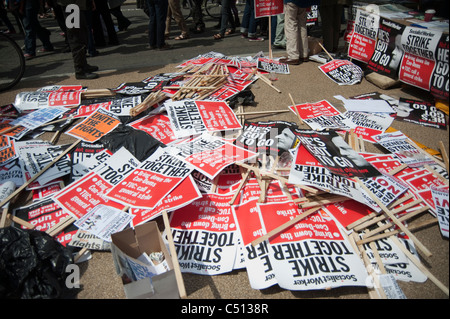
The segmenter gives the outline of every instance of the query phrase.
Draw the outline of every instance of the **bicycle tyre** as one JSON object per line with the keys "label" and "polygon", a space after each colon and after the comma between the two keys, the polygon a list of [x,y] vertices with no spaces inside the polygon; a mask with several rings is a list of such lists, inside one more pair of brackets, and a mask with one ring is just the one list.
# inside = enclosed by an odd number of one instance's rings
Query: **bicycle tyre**
{"label": "bicycle tyre", "polygon": [[0,33],[0,92],[5,91],[11,88],[17,84],[22,78],[24,74],[25,70],[25,59],[23,53],[21,49],[15,40],[3,33]]}
{"label": "bicycle tyre", "polygon": [[207,14],[209,16],[212,18],[219,20],[221,17],[221,12],[222,8],[221,4],[221,0],[205,0],[204,3],[204,7]]}

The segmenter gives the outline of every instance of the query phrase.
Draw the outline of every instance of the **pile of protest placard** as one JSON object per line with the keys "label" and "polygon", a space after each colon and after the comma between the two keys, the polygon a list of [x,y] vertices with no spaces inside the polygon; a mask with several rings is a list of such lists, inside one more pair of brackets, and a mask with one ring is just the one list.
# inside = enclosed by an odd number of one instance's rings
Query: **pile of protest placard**
{"label": "pile of protest placard", "polygon": [[[151,76],[138,83],[122,83],[115,88],[91,95],[85,88],[49,87],[33,92],[19,93],[9,117],[2,117],[1,184],[12,181],[16,187],[5,192],[0,205],[4,207],[23,190],[33,191],[33,203],[2,214],[2,228],[9,217],[16,227],[32,228],[49,233],[65,245],[92,250],[108,249],[112,234],[170,214],[170,224],[165,224],[164,239],[177,256],[172,256],[182,272],[204,275],[219,275],[238,269],[247,269],[251,288],[262,289],[275,285],[290,290],[325,289],[344,286],[367,286],[373,298],[404,298],[395,280],[425,281],[428,277],[448,294],[448,290],[418,260],[415,248],[427,256],[430,252],[411,232],[405,221],[414,216],[428,212],[438,221],[443,236],[448,238],[448,160],[445,149],[441,149],[442,161],[424,151],[401,132],[388,130],[396,112],[389,103],[387,112],[358,111],[351,108],[353,99],[345,100],[348,112],[340,113],[328,100],[292,105],[288,108],[310,129],[301,129],[296,123],[283,121],[239,122],[240,113],[236,113],[226,101],[251,85],[260,75],[257,66],[261,57],[250,58],[230,57],[211,52],[179,64],[177,72]],[[72,144],[57,146],[39,139],[39,133],[51,123],[75,140]],[[377,143],[386,150],[386,154],[366,153],[364,142]],[[371,106],[370,100],[359,98],[360,104]],[[429,119],[416,124],[431,125],[435,120]],[[447,123],[438,117],[438,125],[445,128]]]}

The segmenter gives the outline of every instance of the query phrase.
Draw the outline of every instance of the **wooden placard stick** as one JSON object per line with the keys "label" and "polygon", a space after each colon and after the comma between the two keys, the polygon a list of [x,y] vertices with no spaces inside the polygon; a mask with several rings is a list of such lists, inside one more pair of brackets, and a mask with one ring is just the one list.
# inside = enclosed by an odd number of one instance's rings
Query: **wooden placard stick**
{"label": "wooden placard stick", "polygon": [[78,261],[88,250],[86,247],[84,247],[75,255],[74,259],[74,263],[77,263]]}
{"label": "wooden placard stick", "polygon": [[380,271],[382,274],[386,274],[387,272],[384,266],[378,251],[376,246],[374,242],[370,242],[369,245],[370,248],[373,254]]}
{"label": "wooden placard stick", "polygon": [[442,157],[444,161],[445,166],[448,174],[449,172],[449,158],[447,153],[445,147],[444,143],[441,141],[439,142],[439,146],[441,153]]}
{"label": "wooden placard stick", "polygon": [[[364,239],[366,239],[374,236],[379,233],[388,229],[394,226],[394,223],[390,222],[387,222],[386,224],[379,226],[376,228],[368,232],[364,235]],[[403,216],[398,219],[401,222],[414,217],[420,214],[429,210],[430,209],[426,206],[409,213],[408,214]],[[409,229],[407,231],[411,232]]]}
{"label": "wooden placard stick", "polygon": [[279,93],[281,93],[281,91],[277,88],[274,86],[273,85],[269,79],[268,79],[263,75],[259,72],[257,72],[257,76],[270,87]]}
{"label": "wooden placard stick", "polygon": [[333,196],[328,198],[316,201],[313,201],[305,203],[299,204],[299,207],[304,208],[309,208],[319,206],[326,205],[338,202],[343,202],[341,201],[349,200],[350,198],[345,196],[341,196],[337,195],[338,196]]}
{"label": "wooden placard stick", "polygon": [[246,184],[249,177],[251,171],[249,170],[248,169],[241,181],[238,188],[229,203],[231,205],[233,205],[236,199],[244,185]]}
{"label": "wooden placard stick", "polygon": [[6,222],[9,208],[8,205],[2,209],[2,211],[0,221],[0,228],[4,228],[6,226]]}
{"label": "wooden placard stick", "polygon": [[290,99],[293,107],[298,119],[300,124],[303,125],[304,123],[296,107],[295,108],[296,104],[291,94],[289,92],[288,94]]}
{"label": "wooden placard stick", "polygon": [[324,47],[320,42],[321,41],[317,41],[317,42],[322,49],[328,56],[331,60],[335,60],[334,59],[330,54]]}
{"label": "wooden placard stick", "polygon": [[358,137],[360,152],[366,152],[365,143],[363,138],[361,137],[363,136],[356,136]]}
{"label": "wooden placard stick", "polygon": [[47,230],[46,229],[46,233],[53,237],[65,228],[72,224],[76,220],[74,217],[70,216],[63,219],[58,223],[52,227]]}
{"label": "wooden placard stick", "polygon": [[[366,238],[364,238],[359,241],[360,244],[365,244],[374,241],[392,236],[398,234],[402,232],[399,228],[394,230],[388,231],[387,230],[380,234],[376,235]],[[432,225],[438,223],[437,217],[433,219],[424,221],[410,227],[410,230],[413,231],[420,228]]]}
{"label": "wooden placard stick", "polygon": [[2,207],[18,194],[30,184],[36,180],[38,178],[46,171],[68,153],[75,147],[79,144],[81,140],[77,140],[62,153],[58,156],[50,163],[46,166],[38,173],[35,175],[20,187],[17,189],[0,203],[0,207]]}
{"label": "wooden placard stick", "polygon": [[392,176],[398,173],[404,169],[408,167],[408,165],[404,164],[401,165],[392,170],[387,173],[391,175],[392,175]]}
{"label": "wooden placard stick", "polygon": [[20,225],[29,229],[34,229],[35,227],[36,226],[20,218],[15,216],[10,213],[7,213],[7,218]]}
{"label": "wooden placard stick", "polygon": [[420,269],[430,280],[448,296],[449,296],[449,288],[447,287],[436,278],[427,268],[423,266],[419,259],[412,255],[412,253],[400,242],[396,236],[392,236],[390,237],[393,241],[402,251],[414,265]]}
{"label": "wooden placard stick", "polygon": [[169,220],[168,215],[166,210],[163,210],[162,214],[163,216],[164,223],[169,246],[170,253],[172,257],[172,261],[173,265],[180,298],[185,299],[187,296],[182,275],[178,259],[176,250],[173,239]]}
{"label": "wooden placard stick", "polygon": [[293,219],[281,225],[270,231],[266,234],[258,238],[251,242],[252,245],[255,246],[272,237],[290,227],[305,218],[322,208],[320,207],[315,207],[308,210],[297,216]]}
{"label": "wooden placard stick", "polygon": [[357,182],[369,195],[388,216],[389,216],[393,223],[394,223],[407,235],[411,238],[416,245],[418,249],[422,251],[428,258],[432,255],[430,251],[417,239],[415,235],[413,235],[403,223],[399,221],[397,217],[374,195],[363,183],[357,176],[355,179]]}

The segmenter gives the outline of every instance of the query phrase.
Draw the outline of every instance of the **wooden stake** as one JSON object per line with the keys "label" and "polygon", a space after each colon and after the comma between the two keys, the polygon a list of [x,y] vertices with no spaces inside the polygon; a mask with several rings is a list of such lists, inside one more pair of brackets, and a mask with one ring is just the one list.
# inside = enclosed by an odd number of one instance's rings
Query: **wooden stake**
{"label": "wooden stake", "polygon": [[257,72],[257,76],[270,87],[279,93],[281,93],[281,91],[279,89],[272,85],[271,81],[268,79],[263,75],[259,72]]}
{"label": "wooden stake", "polygon": [[324,47],[320,42],[321,41],[317,41],[317,42],[324,52],[328,55],[331,60],[335,60],[334,59],[330,54]]}
{"label": "wooden stake", "polygon": [[0,207],[1,207],[7,203],[24,189],[38,178],[46,171],[64,156],[68,153],[75,147],[79,144],[81,140],[77,140],[62,153],[58,156],[50,163],[41,170],[38,174],[34,175],[34,176],[6,198],[0,203]]}
{"label": "wooden stake", "polygon": [[187,297],[183,279],[181,272],[173,239],[170,224],[168,217],[167,211],[165,210],[164,209],[162,213],[167,237],[169,244],[169,249],[172,257],[172,261],[176,278],[178,289],[180,296],[180,298],[184,299]]}
{"label": "wooden stake", "polygon": [[290,93],[288,94],[291,101],[293,107],[298,119],[299,119],[300,124],[303,125],[304,123],[298,112],[297,108],[295,107],[296,105],[293,98],[291,94]]}
{"label": "wooden stake", "polygon": [[394,223],[407,235],[411,238],[416,245],[418,249],[422,251],[428,258],[432,255],[430,251],[413,235],[403,223],[399,221],[395,215],[372,193],[362,182],[357,176],[355,179],[357,182],[369,195],[388,216],[389,216],[393,223]]}
{"label": "wooden stake", "polygon": [[446,151],[444,144],[441,140],[439,143],[439,144],[442,157],[444,161],[447,172],[448,174],[449,172],[449,158]]}
{"label": "wooden stake", "polygon": [[449,288],[447,287],[436,278],[427,268],[423,266],[421,262],[414,256],[412,254],[398,239],[396,236],[392,236],[390,237],[393,241],[402,251],[414,265],[420,269],[430,280],[448,296],[449,296]]}

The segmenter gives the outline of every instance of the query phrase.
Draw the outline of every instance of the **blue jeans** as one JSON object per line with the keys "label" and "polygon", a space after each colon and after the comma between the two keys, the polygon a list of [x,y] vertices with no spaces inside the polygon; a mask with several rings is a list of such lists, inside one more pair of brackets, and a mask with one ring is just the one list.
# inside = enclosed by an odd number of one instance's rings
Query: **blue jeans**
{"label": "blue jeans", "polygon": [[235,27],[234,19],[233,17],[230,4],[231,4],[231,0],[222,0],[221,5],[222,3],[221,16],[221,20],[220,33],[223,37],[225,33],[228,26],[229,25],[233,30]]}
{"label": "blue jeans", "polygon": [[50,31],[49,31],[41,26],[38,20],[39,1],[35,0],[25,0],[24,13],[22,20],[24,26],[25,34],[24,45],[25,43],[25,53],[33,55],[37,54],[36,53],[36,38],[39,38],[43,45],[44,49],[53,50],[53,46],[50,41]]}
{"label": "blue jeans", "polygon": [[248,38],[256,37],[256,31],[258,19],[255,19],[254,5],[254,1],[252,0],[247,0],[246,3],[242,19],[241,26],[241,33],[248,33]]}
{"label": "blue jeans", "polygon": [[149,13],[149,25],[148,29],[149,33],[149,45],[153,47],[157,47],[159,48],[165,45],[165,34],[166,20],[168,8],[168,0],[146,0]]}

